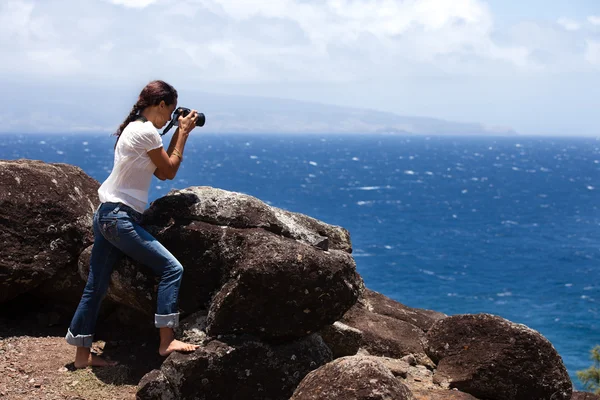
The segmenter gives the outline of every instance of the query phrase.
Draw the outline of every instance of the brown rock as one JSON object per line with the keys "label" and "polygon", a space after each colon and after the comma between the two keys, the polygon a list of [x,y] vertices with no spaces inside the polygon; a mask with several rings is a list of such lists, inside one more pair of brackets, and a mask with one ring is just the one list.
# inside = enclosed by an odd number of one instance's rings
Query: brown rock
{"label": "brown rock", "polygon": [[232,192],[210,187],[191,187],[185,189],[172,191],[166,196],[155,201],[146,213],[148,217],[155,221],[166,221],[173,219],[199,220],[215,225],[246,229],[253,228],[259,228],[318,247],[324,250],[332,249],[352,252],[349,233],[343,228],[327,224],[302,214],[291,212],[270,206],[254,197],[236,192]]}
{"label": "brown rock", "polygon": [[478,400],[478,399],[469,394],[455,390],[412,390],[416,400]]}
{"label": "brown rock", "polygon": [[572,395],[571,400],[600,400],[600,395],[592,393],[575,391]]}
{"label": "brown rock", "polygon": [[290,400],[316,400],[333,399],[356,400],[385,400],[389,399],[400,400],[415,400],[409,389],[397,380],[391,372],[379,361],[372,357],[350,356],[337,359],[308,374],[298,386]]}
{"label": "brown rock", "polygon": [[391,299],[384,295],[375,291],[366,288],[359,301],[363,307],[372,312],[407,322],[427,332],[432,325],[437,321],[448,316],[444,314],[436,311],[409,307],[401,303]]}
{"label": "brown rock", "polygon": [[[266,338],[298,338],[319,330],[337,319],[356,302],[363,285],[352,258],[346,251],[334,250],[325,251],[313,245],[299,233],[319,235],[324,232],[338,238],[345,230],[296,214],[284,218],[282,213],[253,198],[239,194],[210,188],[193,188],[183,191],[176,191],[154,202],[144,216],[143,225],[185,266],[179,300],[179,306],[183,315],[210,307],[208,330],[211,335],[237,333],[247,333]],[[136,309],[149,316],[154,313],[157,280],[149,269],[126,257],[115,266],[107,296],[113,301]],[[80,264],[81,274],[85,280],[89,267],[89,250],[83,254]],[[345,237],[346,242],[333,240],[337,247],[349,247],[349,237]],[[312,227],[318,227],[318,232],[311,231]],[[281,218],[289,225],[281,225]]]}
{"label": "brown rock", "polygon": [[327,326],[320,331],[320,334],[325,342],[333,352],[333,359],[357,354],[363,342],[363,334],[360,330],[356,329],[337,321],[333,324]]}
{"label": "brown rock", "polygon": [[141,400],[141,399],[148,400],[177,400],[174,389],[161,370],[154,370],[143,376],[138,385],[138,391],[136,395],[136,399]]}
{"label": "brown rock", "polygon": [[487,314],[458,315],[439,320],[427,334],[428,344],[427,353],[438,365],[435,378],[438,383],[445,384],[478,397],[493,400],[567,400],[571,399],[572,385],[561,358],[550,342],[537,332],[525,326],[511,322],[499,317]]}
{"label": "brown rock", "polygon": [[424,351],[425,334],[421,329],[407,322],[387,316],[377,314],[366,309],[359,305],[355,305],[341,318],[341,322],[362,332],[362,341],[360,347],[366,350],[369,354],[394,358],[401,358],[408,355],[414,355],[418,363],[433,367],[433,363],[429,359]]}
{"label": "brown rock", "polygon": [[208,317],[208,331],[210,335],[240,332],[248,333],[267,338],[278,338],[301,337],[335,322],[355,303],[363,287],[362,279],[356,272],[354,260],[348,253],[336,250],[325,252],[300,242],[257,229],[237,230],[229,242],[230,255],[240,254],[230,271],[230,279],[213,298]]}
{"label": "brown rock", "polygon": [[[137,396],[139,400],[168,398],[172,396],[179,400],[209,400],[242,399],[247,400],[288,399],[294,389],[307,373],[331,360],[331,353],[319,336],[315,334],[297,341],[275,345],[268,344],[254,338],[229,336],[210,341],[191,354],[174,353],[167,358],[159,372],[153,371],[141,380]],[[166,397],[159,397],[163,389]]]}
{"label": "brown rock", "polygon": [[93,214],[99,203],[97,195],[98,182],[86,175],[79,167],[63,164],[50,164],[39,161],[26,160],[0,161],[0,303],[36,288],[44,294],[58,301],[78,302],[84,285],[77,273],[77,260],[80,253],[93,241],[92,228]]}

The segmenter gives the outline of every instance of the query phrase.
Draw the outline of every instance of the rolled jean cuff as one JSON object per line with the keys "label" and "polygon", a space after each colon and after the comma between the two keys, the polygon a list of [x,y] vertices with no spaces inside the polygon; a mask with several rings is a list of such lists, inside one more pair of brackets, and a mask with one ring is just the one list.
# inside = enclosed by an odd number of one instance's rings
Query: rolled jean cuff
{"label": "rolled jean cuff", "polygon": [[68,344],[79,347],[85,347],[90,348],[92,347],[93,339],[94,334],[84,335],[78,335],[74,336],[70,330],[69,328],[68,331],[65,337],[65,341],[66,340]]}
{"label": "rolled jean cuff", "polygon": [[172,313],[174,314],[169,314],[163,315],[155,314],[155,327],[160,328],[164,327],[173,328],[177,327],[179,324],[179,313]]}

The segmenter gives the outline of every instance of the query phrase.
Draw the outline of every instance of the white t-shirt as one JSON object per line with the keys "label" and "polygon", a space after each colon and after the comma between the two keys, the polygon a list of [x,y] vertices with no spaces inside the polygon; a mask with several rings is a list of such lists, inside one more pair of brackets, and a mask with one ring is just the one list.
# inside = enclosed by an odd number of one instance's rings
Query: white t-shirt
{"label": "white t-shirt", "polygon": [[114,166],[111,173],[98,190],[100,202],[121,202],[131,207],[142,214],[148,202],[148,194],[152,177],[156,167],[146,152],[163,146],[162,138],[151,122],[134,121],[128,124],[121,134],[115,149]]}

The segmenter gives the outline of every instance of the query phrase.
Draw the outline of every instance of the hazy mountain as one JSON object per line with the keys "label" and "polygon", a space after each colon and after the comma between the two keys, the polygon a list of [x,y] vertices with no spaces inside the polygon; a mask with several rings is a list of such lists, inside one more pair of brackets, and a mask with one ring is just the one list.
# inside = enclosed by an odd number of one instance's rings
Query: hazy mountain
{"label": "hazy mountain", "polygon": [[[402,116],[391,113],[283,99],[210,94],[192,91],[180,94],[179,105],[197,109],[206,114],[207,122],[203,130],[207,132],[258,133],[398,133],[437,135],[514,135],[514,131],[510,128],[492,129],[477,123],[460,123],[431,118]],[[51,88],[52,96],[34,96],[35,88],[27,90],[14,90],[0,100],[0,132],[113,132],[128,113],[137,96],[125,96],[116,88],[103,88],[87,89],[75,86]]]}

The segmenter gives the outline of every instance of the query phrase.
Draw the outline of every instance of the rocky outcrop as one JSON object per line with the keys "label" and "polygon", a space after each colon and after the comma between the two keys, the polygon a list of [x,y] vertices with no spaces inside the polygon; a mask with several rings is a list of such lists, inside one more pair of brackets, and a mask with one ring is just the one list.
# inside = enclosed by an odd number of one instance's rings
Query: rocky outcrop
{"label": "rocky outcrop", "polygon": [[369,354],[388,357],[401,358],[407,355],[413,355],[417,359],[418,363],[432,368],[434,364],[426,354],[424,348],[426,332],[436,321],[447,316],[438,312],[408,307],[385,296],[369,289],[365,289],[358,302],[335,324],[322,329],[321,334],[336,356],[347,356],[356,354],[359,350]]}
{"label": "rocky outcrop", "polygon": [[358,353],[364,340],[362,331],[344,324],[337,320],[334,324],[327,326],[320,331],[320,334],[332,351],[334,358],[337,358],[354,355]]}
{"label": "rocky outcrop", "polygon": [[84,285],[76,274],[78,257],[82,250],[92,243],[93,237],[91,229],[93,213],[98,205],[97,191],[99,184],[77,167],[65,164],[50,164],[39,161],[24,160],[8,161],[0,161],[0,303],[34,289],[58,301],[78,301]]}
{"label": "rocky outcrop", "polygon": [[244,229],[259,228],[289,238],[301,241],[325,250],[339,250],[351,253],[352,248],[348,231],[343,228],[327,224],[302,214],[291,212],[270,206],[255,197],[235,192],[231,192],[211,187],[191,187],[186,189],[171,191],[168,196],[158,199],[146,213],[152,220],[158,223],[164,223],[172,219],[195,220],[206,222],[213,225]]}
{"label": "rocky outcrop", "polygon": [[415,400],[478,400],[478,399],[469,394],[455,390],[412,390],[414,397],[415,395]]}
{"label": "rocky outcrop", "polygon": [[[144,226],[179,259],[185,269],[179,305],[186,313],[209,307],[208,333],[212,335],[242,333],[250,334],[267,339],[301,338],[336,321],[355,303],[363,288],[362,280],[356,272],[355,262],[349,252],[351,248],[347,231],[304,216],[273,208],[250,196],[210,188],[200,187],[172,192],[153,203],[144,216]],[[125,258],[115,267],[108,295],[113,301],[126,304],[150,315],[154,312],[154,297],[156,281],[145,267]],[[311,238],[331,234],[328,251],[314,244]],[[82,277],[87,276],[89,251],[84,254],[80,263]]]}
{"label": "rocky outcrop", "polygon": [[600,400],[600,395],[592,393],[574,391],[571,400]]}
{"label": "rocky outcrop", "polygon": [[561,358],[550,342],[537,332],[525,326],[508,321],[500,317],[486,314],[452,316],[438,321],[427,334],[427,353],[436,364],[435,381],[441,385],[455,388],[481,398],[493,400],[570,400],[572,392],[572,385]]}
{"label": "rocky outcrop", "polygon": [[374,358],[358,356],[350,356],[337,359],[308,374],[298,386],[290,400],[310,400],[333,399],[362,400],[385,400],[389,399],[402,400],[415,400],[414,396],[409,389],[398,380],[394,376],[384,364]]}
{"label": "rocky outcrop", "polygon": [[139,384],[138,399],[218,400],[235,399],[260,400],[269,399],[288,399],[298,384],[308,372],[331,361],[331,352],[318,335],[314,334],[302,339],[281,344],[267,344],[254,337],[242,336],[228,336],[209,340],[193,353],[189,355],[178,353],[170,355],[159,370],[155,370],[143,377]]}
{"label": "rocky outcrop", "polygon": [[334,250],[326,252],[288,238],[277,236],[269,232],[254,229],[235,232],[236,237],[232,238],[236,243],[240,256],[231,267],[228,280],[214,297],[208,314],[208,331],[211,335],[242,332],[269,338],[301,337],[316,331],[337,320],[355,303],[362,288],[362,281],[356,273],[354,261],[348,253]]}
{"label": "rocky outcrop", "polygon": [[[138,399],[252,399],[289,400],[342,398],[351,399],[561,400],[594,398],[590,393],[571,393],[571,384],[564,365],[551,344],[538,332],[492,315],[447,316],[434,311],[411,308],[365,288],[351,255],[352,247],[347,230],[298,214],[272,207],[251,196],[205,187],[195,187],[173,192],[155,201],[145,214],[143,225],[183,263],[185,270],[179,301],[184,318],[176,336],[201,346],[191,354],[171,354],[162,366],[146,375],[139,384]],[[27,291],[54,301],[58,297],[79,300],[89,269],[92,215],[97,203],[97,183],[76,167],[22,160],[0,163],[0,303]],[[107,297],[123,308],[119,320],[154,314],[157,279],[147,268],[125,257],[114,269]]]}
{"label": "rocky outcrop", "polygon": [[377,292],[369,289],[365,289],[359,300],[357,306],[379,315],[390,317],[400,321],[406,322],[417,327],[426,333],[435,322],[446,317],[446,315],[440,312],[429,310],[409,307]]}

